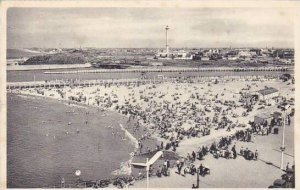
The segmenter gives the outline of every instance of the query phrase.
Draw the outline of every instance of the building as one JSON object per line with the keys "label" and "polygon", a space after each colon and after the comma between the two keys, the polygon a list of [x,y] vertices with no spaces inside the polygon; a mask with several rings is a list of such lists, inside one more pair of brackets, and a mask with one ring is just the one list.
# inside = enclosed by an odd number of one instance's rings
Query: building
{"label": "building", "polygon": [[201,52],[195,52],[197,53],[193,54],[193,58],[191,59],[196,60],[201,60],[201,58],[203,55],[203,53]]}
{"label": "building", "polygon": [[264,100],[273,99],[271,98],[278,97],[279,95],[279,91],[276,89],[272,87],[267,87],[264,89],[256,91],[256,93],[259,97],[259,99]]}
{"label": "building", "polygon": [[193,59],[193,55],[190,53],[188,53],[183,50],[180,50],[176,52],[173,52],[172,57],[175,59],[185,59],[183,60],[189,59]]}
{"label": "building", "polygon": [[281,58],[289,59],[293,59],[294,57],[294,51],[292,50],[283,50],[279,52],[278,51],[278,56]]}
{"label": "building", "polygon": [[239,50],[238,56],[243,58],[248,57],[252,57],[253,56],[252,52],[251,52],[247,50],[241,50],[240,52]]}

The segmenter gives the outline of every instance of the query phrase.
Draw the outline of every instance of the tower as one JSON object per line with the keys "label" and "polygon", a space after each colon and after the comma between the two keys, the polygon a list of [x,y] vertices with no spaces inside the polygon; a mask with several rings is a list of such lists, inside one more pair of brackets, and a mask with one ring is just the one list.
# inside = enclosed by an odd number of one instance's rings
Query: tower
{"label": "tower", "polygon": [[168,24],[165,29],[166,31],[166,52],[167,58],[169,56],[169,52],[168,41],[168,31],[170,28],[169,29]]}

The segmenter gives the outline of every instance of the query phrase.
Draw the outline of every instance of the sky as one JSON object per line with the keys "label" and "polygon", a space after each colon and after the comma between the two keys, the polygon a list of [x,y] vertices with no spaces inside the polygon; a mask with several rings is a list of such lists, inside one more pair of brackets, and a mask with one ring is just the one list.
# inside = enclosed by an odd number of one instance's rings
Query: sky
{"label": "sky", "polygon": [[273,47],[282,48],[286,47],[290,48],[294,47],[294,30],[293,11],[287,8],[185,8],[76,8],[9,8],[7,14],[7,44],[8,48],[30,48],[34,47],[45,48],[71,48],[86,47],[109,48],[161,48],[165,47],[165,26],[167,25],[171,28],[168,32],[170,47],[185,48],[226,47]]}

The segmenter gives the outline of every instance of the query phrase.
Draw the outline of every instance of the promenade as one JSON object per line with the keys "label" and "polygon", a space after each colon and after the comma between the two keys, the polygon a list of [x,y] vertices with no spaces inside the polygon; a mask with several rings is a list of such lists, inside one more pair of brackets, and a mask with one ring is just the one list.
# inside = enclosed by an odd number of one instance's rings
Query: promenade
{"label": "promenade", "polygon": [[[258,161],[251,160],[251,161],[245,159],[241,156],[238,156],[237,159],[226,159],[222,158],[216,159],[210,154],[203,159],[202,161],[196,160],[195,165],[199,166],[201,162],[204,166],[208,166],[211,170],[211,174],[204,177],[200,177],[200,188],[266,188],[271,185],[275,179],[279,179],[284,172],[279,169],[281,154],[278,148],[281,146],[282,128],[279,128],[279,135],[272,134],[268,136],[256,136],[254,142],[248,143],[237,141],[236,145],[238,152],[241,146],[247,147],[251,150],[259,149],[259,157]],[[192,184],[196,184],[197,176],[188,174],[184,177],[175,173],[176,169],[172,168],[170,177],[151,177],[149,181],[149,188],[191,188]],[[284,167],[289,162],[291,166],[294,162],[293,152],[294,152],[293,138],[294,132],[294,122],[292,121],[291,125],[286,127],[286,146],[287,148],[284,155]],[[138,181],[130,188],[146,188],[146,180]],[[268,164],[269,162],[273,164]]]}

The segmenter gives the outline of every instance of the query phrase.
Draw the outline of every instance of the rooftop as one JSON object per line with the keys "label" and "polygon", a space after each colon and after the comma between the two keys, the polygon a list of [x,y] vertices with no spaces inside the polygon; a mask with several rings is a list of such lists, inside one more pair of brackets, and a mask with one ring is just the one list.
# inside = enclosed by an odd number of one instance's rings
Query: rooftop
{"label": "rooftop", "polygon": [[261,89],[263,90],[258,90],[257,92],[263,95],[267,95],[278,92],[278,90],[272,87],[268,87],[270,88]]}

